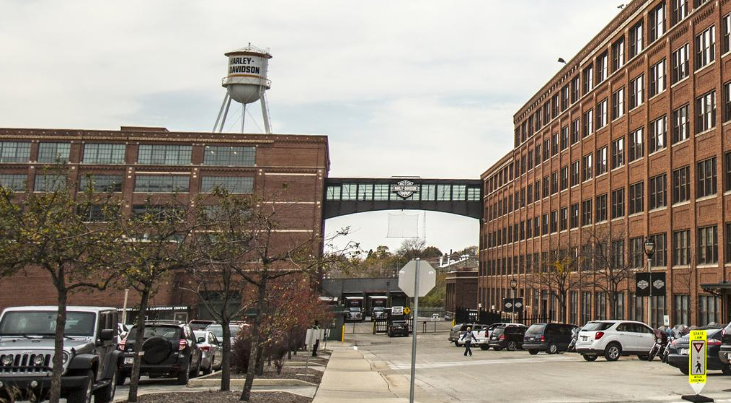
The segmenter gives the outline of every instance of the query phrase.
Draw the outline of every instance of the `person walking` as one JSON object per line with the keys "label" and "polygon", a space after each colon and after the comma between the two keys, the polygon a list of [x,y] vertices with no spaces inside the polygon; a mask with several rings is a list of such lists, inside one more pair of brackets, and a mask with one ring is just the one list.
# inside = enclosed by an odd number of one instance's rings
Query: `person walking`
{"label": "person walking", "polygon": [[471,345],[472,340],[477,341],[477,340],[473,333],[471,329],[473,329],[471,327],[467,327],[466,331],[465,332],[462,336],[460,340],[464,340],[465,349],[464,356],[468,356],[466,355],[472,356]]}

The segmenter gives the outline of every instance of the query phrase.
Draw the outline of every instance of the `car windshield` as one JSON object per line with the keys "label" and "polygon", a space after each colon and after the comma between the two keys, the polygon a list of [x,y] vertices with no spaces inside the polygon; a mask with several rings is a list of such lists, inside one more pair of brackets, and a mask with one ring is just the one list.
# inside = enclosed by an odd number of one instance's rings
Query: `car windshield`
{"label": "car windshield", "polygon": [[[206,330],[212,332],[216,337],[221,338],[223,337],[223,327],[219,324],[215,324],[207,327]],[[236,325],[231,325],[229,326],[230,332],[230,336],[233,338],[237,337],[238,334],[240,330],[240,327]]]}
{"label": "car windshield", "polygon": [[589,322],[580,330],[585,331],[599,331],[608,329],[614,325],[614,323],[610,322]]}
{"label": "car windshield", "polygon": [[352,312],[360,312],[360,308],[355,307],[351,307],[348,309]]}
{"label": "car windshield", "polygon": [[[6,313],[0,323],[0,336],[29,335],[55,335],[56,321],[57,312],[53,311],[16,311]],[[69,336],[94,336],[95,313],[90,312],[67,312],[67,316],[64,335]]]}
{"label": "car windshield", "polygon": [[547,326],[544,324],[535,324],[533,325],[532,325],[527,329],[526,334],[542,334]]}
{"label": "car windshield", "polygon": [[497,335],[502,334],[504,333],[506,328],[502,327],[499,327],[494,329],[493,334]]}
{"label": "car windshield", "polygon": [[[180,328],[176,326],[164,326],[146,325],[144,330],[144,334],[143,339],[147,339],[153,337],[159,336],[163,337],[167,339],[180,339]],[[133,327],[130,331],[128,338],[128,340],[136,340],[136,327]]]}
{"label": "car windshield", "polygon": [[375,307],[374,306],[373,311],[382,311],[385,309],[382,307]]}

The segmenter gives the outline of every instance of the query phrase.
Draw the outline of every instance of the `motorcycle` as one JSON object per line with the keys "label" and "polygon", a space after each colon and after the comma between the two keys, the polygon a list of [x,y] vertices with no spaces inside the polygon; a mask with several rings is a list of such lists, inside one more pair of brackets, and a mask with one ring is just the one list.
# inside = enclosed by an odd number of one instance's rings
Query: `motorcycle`
{"label": "motorcycle", "polygon": [[660,356],[662,360],[666,356],[667,352],[668,343],[669,343],[667,334],[664,330],[656,329],[654,332],[655,338],[655,342],[649,353],[648,357],[648,361],[652,361],[656,356]]}
{"label": "motorcycle", "polygon": [[575,352],[576,350],[576,344],[577,342],[580,329],[579,328],[575,328],[573,329],[572,330],[572,337],[567,349],[568,352]]}

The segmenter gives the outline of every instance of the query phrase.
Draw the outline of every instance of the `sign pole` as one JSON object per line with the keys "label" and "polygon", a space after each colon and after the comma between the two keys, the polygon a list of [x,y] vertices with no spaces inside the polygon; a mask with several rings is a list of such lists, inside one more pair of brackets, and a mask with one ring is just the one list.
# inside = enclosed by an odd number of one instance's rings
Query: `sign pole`
{"label": "sign pole", "polygon": [[413,323],[417,322],[418,314],[419,286],[419,274],[420,258],[416,258],[416,266],[414,284],[414,306],[412,326],[413,333],[412,338],[412,349],[411,366],[410,389],[410,403],[414,403],[415,369],[415,363],[417,343],[417,330],[418,326],[413,326]]}

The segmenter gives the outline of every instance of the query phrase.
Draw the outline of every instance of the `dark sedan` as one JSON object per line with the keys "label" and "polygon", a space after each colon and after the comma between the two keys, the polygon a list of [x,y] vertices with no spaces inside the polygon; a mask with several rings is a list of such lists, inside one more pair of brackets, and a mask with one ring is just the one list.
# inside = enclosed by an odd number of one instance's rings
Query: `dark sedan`
{"label": "dark sedan", "polygon": [[[724,374],[731,375],[731,366],[722,362],[719,358],[719,352],[721,344],[722,333],[722,329],[705,329],[707,336],[707,365],[709,370],[721,370]],[[670,353],[668,356],[668,364],[679,369],[685,375],[689,374],[689,365],[688,361],[690,345],[689,338],[689,334],[683,337],[674,341],[670,347]]]}

